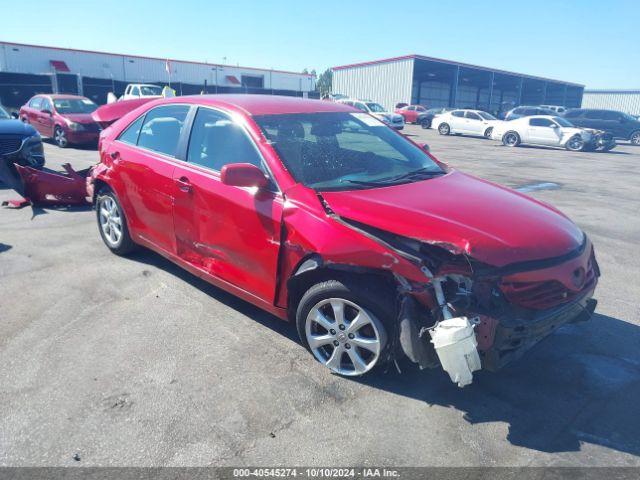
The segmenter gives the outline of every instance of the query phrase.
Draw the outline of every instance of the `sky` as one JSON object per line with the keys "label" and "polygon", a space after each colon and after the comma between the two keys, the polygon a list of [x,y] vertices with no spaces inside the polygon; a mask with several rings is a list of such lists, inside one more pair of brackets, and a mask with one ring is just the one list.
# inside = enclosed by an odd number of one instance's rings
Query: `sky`
{"label": "sky", "polygon": [[418,54],[583,84],[590,88],[640,88],[640,0],[519,0],[501,1],[325,0],[321,2],[268,0],[181,1],[117,0],[102,1],[28,0],[28,10],[37,14],[29,15],[12,0],[0,0],[3,19],[0,40],[24,43],[178,59],[298,71],[315,69],[319,73],[328,67],[409,54]]}

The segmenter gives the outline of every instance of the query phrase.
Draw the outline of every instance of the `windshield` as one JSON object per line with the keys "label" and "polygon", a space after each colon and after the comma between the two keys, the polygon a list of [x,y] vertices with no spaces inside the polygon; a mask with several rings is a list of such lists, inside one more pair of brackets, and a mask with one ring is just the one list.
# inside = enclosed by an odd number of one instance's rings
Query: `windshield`
{"label": "windshield", "polygon": [[254,116],[266,137],[273,145],[285,166],[296,181],[319,191],[334,190],[351,190],[359,188],[372,188],[422,180],[445,172],[421,149],[379,121],[364,113],[324,112],[317,113]]}
{"label": "windshield", "polygon": [[375,113],[381,112],[385,112],[385,109],[380,105],[376,103],[371,102],[367,102],[369,103],[366,103],[367,107],[369,108],[371,112],[377,112]]}
{"label": "windshield", "polygon": [[7,119],[11,118],[7,111],[2,107],[0,105],[0,119]]}
{"label": "windshield", "polygon": [[572,123],[565,119],[561,117],[553,117],[553,121],[554,121],[563,127],[574,127],[574,125]]}
{"label": "windshield", "polygon": [[494,116],[486,112],[477,112],[483,119],[488,120],[498,120]]}
{"label": "windshield", "polygon": [[95,103],[88,99],[68,98],[62,99],[55,99],[53,103],[57,112],[61,114],[72,114],[91,113],[99,107]]}
{"label": "windshield", "polygon": [[140,90],[142,95],[145,96],[160,96],[162,93],[162,88],[158,86],[140,86]]}

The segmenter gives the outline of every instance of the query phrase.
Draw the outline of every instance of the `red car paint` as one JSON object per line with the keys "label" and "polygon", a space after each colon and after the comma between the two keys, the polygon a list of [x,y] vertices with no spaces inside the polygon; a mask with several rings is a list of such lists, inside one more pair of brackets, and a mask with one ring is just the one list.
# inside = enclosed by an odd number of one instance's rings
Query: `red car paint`
{"label": "red car paint", "polygon": [[[126,115],[102,133],[100,152],[101,163],[91,172],[92,189],[107,186],[113,190],[122,205],[133,241],[158,252],[198,276],[282,318],[287,318],[290,304],[289,281],[303,261],[319,255],[324,265],[391,272],[405,281],[402,288],[415,290],[416,297],[425,296],[421,303],[433,306],[433,300],[423,287],[431,281],[421,268],[384,242],[349,225],[348,221],[354,221],[405,237],[440,246],[453,254],[467,256],[494,267],[507,267],[514,264],[561,257],[579,248],[585,237],[578,227],[552,207],[505,188],[447,168],[448,173],[442,177],[397,186],[364,190],[319,193],[294,180],[252,117],[256,115],[325,112],[356,112],[350,107],[336,103],[272,96],[246,95],[220,95],[177,98],[154,100]],[[245,129],[265,160],[277,186],[276,191],[223,184],[220,173],[118,141],[117,136],[144,112],[165,104],[207,105],[226,113]],[[535,270],[535,266],[513,278],[518,282],[545,280],[562,282],[568,268],[576,268],[570,261],[566,267]],[[484,333],[494,331],[495,321],[485,321]]]}
{"label": "red car paint", "polygon": [[[20,119],[32,125],[44,137],[54,137],[54,132],[56,127],[60,127],[65,133],[67,139],[70,144],[81,144],[95,142],[99,138],[100,129],[92,117],[92,113],[68,114],[60,113],[55,107],[54,100],[59,99],[77,99],[90,101],[85,97],[74,95],[43,94],[32,97],[25,105],[20,108],[19,115]],[[36,98],[40,98],[46,104],[39,108],[34,108],[30,106],[31,102]],[[70,122],[78,123],[83,126],[83,130],[77,131],[70,128]]]}
{"label": "red car paint", "polygon": [[102,105],[91,114],[93,120],[104,128],[121,118],[126,114],[150,101],[155,100],[154,98],[140,98],[136,99],[118,101],[113,103]]}
{"label": "red car paint", "polygon": [[92,191],[87,189],[87,178],[89,170],[77,172],[68,163],[63,165],[67,175],[57,173],[38,170],[25,166],[15,165],[24,185],[25,200],[35,205],[89,205],[87,199],[92,197]]}
{"label": "red car paint", "polygon": [[426,113],[427,109],[420,105],[408,105],[403,107],[395,109],[395,113],[402,115],[406,123],[417,123],[419,115]]}

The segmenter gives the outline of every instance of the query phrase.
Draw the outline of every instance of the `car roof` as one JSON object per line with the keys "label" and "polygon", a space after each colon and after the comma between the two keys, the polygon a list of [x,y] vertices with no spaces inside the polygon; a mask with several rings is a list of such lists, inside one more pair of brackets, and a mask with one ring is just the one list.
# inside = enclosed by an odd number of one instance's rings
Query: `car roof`
{"label": "car roof", "polygon": [[59,99],[87,99],[86,97],[78,95],[66,94],[43,94],[40,96],[45,96],[50,98],[54,100]]}
{"label": "car roof", "polygon": [[241,111],[249,115],[293,114],[301,113],[336,112],[354,112],[354,108],[339,102],[334,102],[285,96],[248,94],[216,94],[212,95],[201,95],[183,96],[159,99],[149,104],[154,106],[169,103],[186,103],[225,108]]}

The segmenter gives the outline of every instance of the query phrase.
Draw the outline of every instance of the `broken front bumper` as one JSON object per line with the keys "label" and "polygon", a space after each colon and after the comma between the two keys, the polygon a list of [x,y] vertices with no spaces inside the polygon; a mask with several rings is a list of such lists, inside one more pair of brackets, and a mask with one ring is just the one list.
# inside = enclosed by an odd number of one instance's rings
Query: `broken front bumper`
{"label": "broken front bumper", "polygon": [[541,312],[533,318],[525,319],[508,319],[500,320],[496,326],[493,344],[489,349],[481,353],[483,368],[490,371],[495,371],[520,357],[531,348],[559,327],[565,324],[586,321],[590,319],[597,305],[597,301],[586,294],[579,300],[562,306],[550,311]]}

